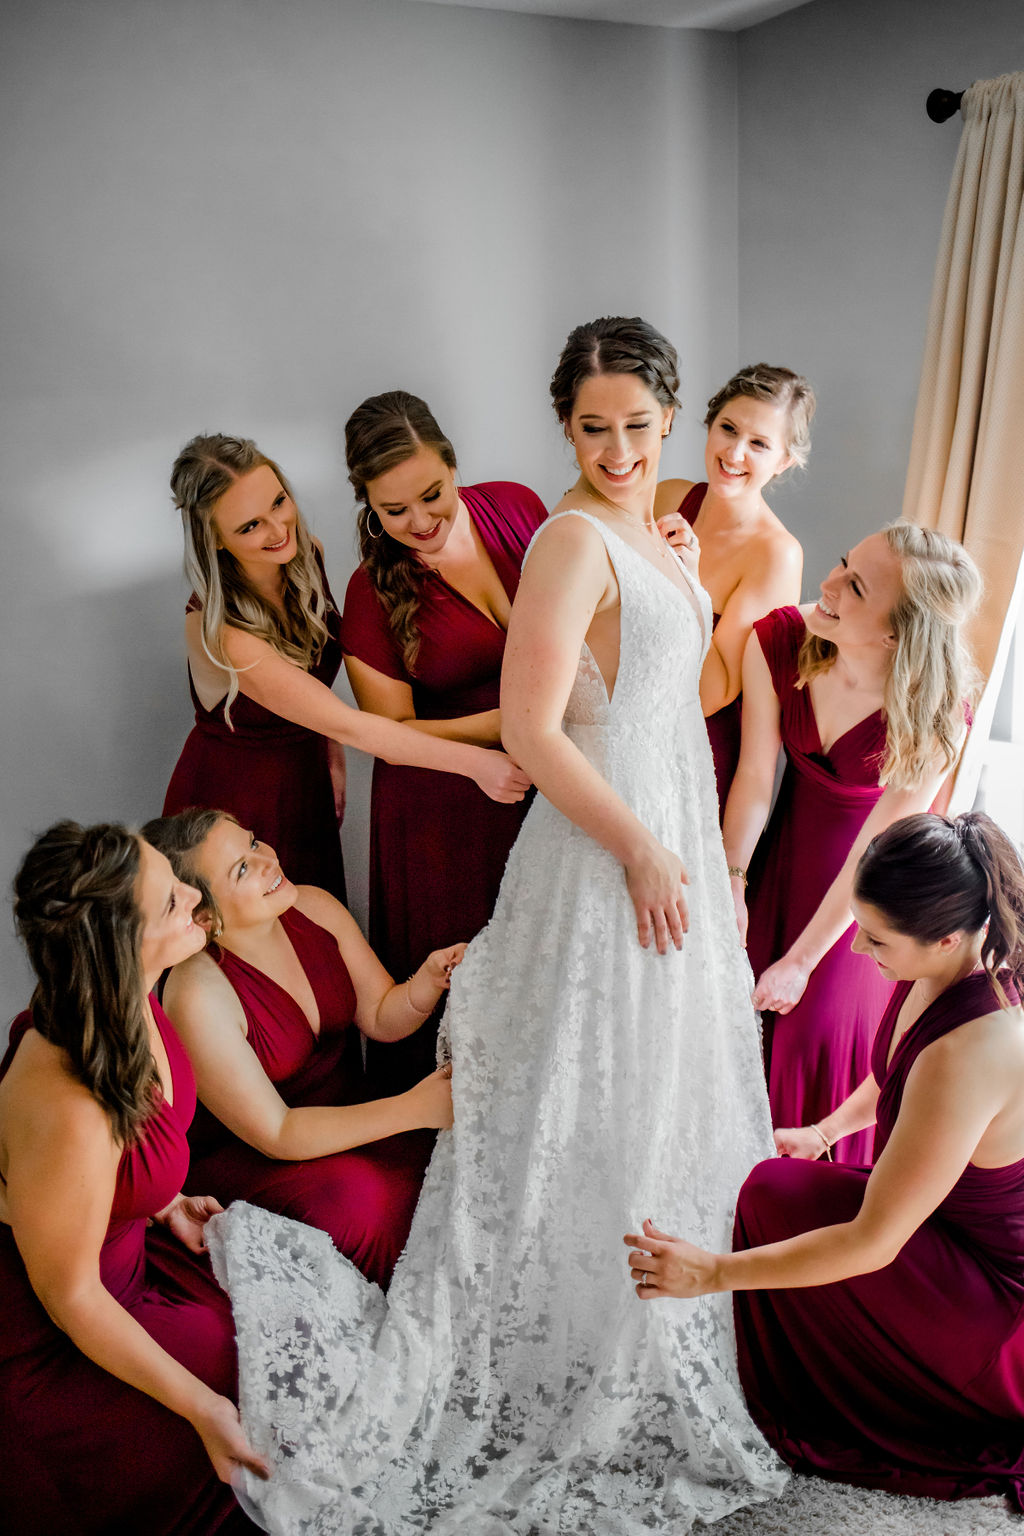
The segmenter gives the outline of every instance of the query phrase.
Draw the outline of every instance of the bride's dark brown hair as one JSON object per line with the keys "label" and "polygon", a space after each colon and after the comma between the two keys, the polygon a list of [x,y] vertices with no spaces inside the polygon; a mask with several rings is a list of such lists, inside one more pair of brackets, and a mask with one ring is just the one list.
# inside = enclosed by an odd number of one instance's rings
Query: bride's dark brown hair
{"label": "bride's dark brown hair", "polygon": [[412,550],[387,536],[383,528],[376,535],[370,528],[371,517],[381,521],[369,504],[366,484],[404,463],[422,447],[436,452],[445,466],[454,473],[457,467],[455,451],[425,401],[408,392],[398,390],[366,398],[352,413],[345,426],[346,456],[349,478],[360,504],[357,521],[361,562],[387,612],[391,629],[401,648],[405,669],[414,676],[421,638],[416,623],[426,568]]}

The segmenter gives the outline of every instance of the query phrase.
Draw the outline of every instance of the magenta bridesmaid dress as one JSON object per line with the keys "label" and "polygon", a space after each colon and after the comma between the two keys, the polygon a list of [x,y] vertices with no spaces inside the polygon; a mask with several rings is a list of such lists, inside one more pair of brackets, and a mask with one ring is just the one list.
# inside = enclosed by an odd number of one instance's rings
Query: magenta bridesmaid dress
{"label": "magenta bridesmaid dress", "polygon": [[[877,780],[886,742],[885,718],[880,710],[858,722],[823,752],[809,691],[797,688],[797,662],[806,627],[798,609],[786,606],[754,624],[781,708],[781,732],[786,764],[776,804],[750,863],[748,893],[748,954],[755,978],[785,953],[811,919],[846,858],[868,814],[882,793]],[[869,957],[852,953],[850,946],[857,928],[853,922],[817,965],[798,1004],[788,1015],[763,1014],[765,1056],[773,1123],[778,1126],[800,1126],[820,1120],[868,1076],[872,1036],[892,989]],[[871,1134],[867,1131],[841,1140],[832,1153],[838,1161],[863,1164],[870,1162]]]}
{"label": "magenta bridesmaid dress", "polygon": [[[190,1135],[192,1159],[189,1187],[215,1195],[225,1206],[237,1198],[327,1231],[337,1247],[372,1280],[386,1286],[406,1239],[434,1138],[432,1131],[410,1132],[307,1161],[282,1161],[269,1158],[238,1138],[200,1103]],[[291,1107],[356,1104],[367,1099],[359,1033],[353,1023],[357,999],[334,936],[293,908],[280,918],[315,995],[320,1023],[316,1033],[296,1000],[265,973],[225,949],[209,950],[238,996],[248,1023],[247,1040],[284,1102]]]}
{"label": "magenta bridesmaid dress", "polygon": [[[528,808],[528,799],[516,805],[495,803],[467,776],[392,764],[378,760],[374,766],[370,829],[369,941],[397,981],[412,974],[432,950],[472,938],[490,920],[506,861]],[[422,638],[414,677],[407,671],[383,607],[362,566],[353,573],[346,595],[341,634],[343,650],[381,673],[411,685],[416,715],[424,719],[456,718],[497,708],[506,632],[433,570],[426,572],[416,623]],[[459,490],[510,600],[514,599],[527,546],[546,514],[543,504],[527,486],[496,481]],[[425,1076],[435,1065],[436,1017],[407,1042],[385,1048],[369,1044],[367,1070],[382,1093],[397,1092]]]}
{"label": "magenta bridesmaid dress", "polygon": [[[751,1413],[768,1440],[791,1466],[839,1481],[943,1500],[1006,1493],[1024,1511],[1024,1160],[999,1168],[968,1166],[945,1199],[884,1269],[824,1286],[736,1293],[734,1299],[740,1372]],[[778,1158],[757,1166],[740,1192],[733,1247],[757,1247],[854,1217],[863,1198],[869,1170]],[[886,1062],[899,1012],[911,984],[898,982],[875,1038],[871,1068],[880,1086],[874,1154],[881,1155],[895,1124],[908,1074],[921,1051],[949,1032],[999,1006],[988,978],[976,973],[942,993],[901,1038],[888,1067]]]}
{"label": "magenta bridesmaid dress", "polygon": [[[345,901],[345,884],[338,820],[328,760],[327,740],[319,734],[288,721],[239,692],[230,709],[230,725],[224,720],[223,702],[207,711],[197,696],[190,670],[189,685],[195,711],[195,726],[186,741],[166,792],[162,815],[172,815],[192,807],[227,810],[246,828],[275,849],[286,875],[295,883],[317,885]],[[309,673],[330,688],[341,666],[340,623],[321,560],[320,569],[327,603],[328,638]],[[197,606],[193,597],[188,610]]]}
{"label": "magenta bridesmaid dress", "polygon": [[[198,1536],[254,1529],[238,1508],[231,1490],[219,1480],[191,1423],[90,1361],[50,1319],[31,1286],[9,1226],[0,1223],[0,1291],[3,1297],[3,1323],[0,1329],[0,1420],[6,1427],[4,1452],[0,1460],[0,1526],[21,1536],[93,1536],[145,1531],[146,1536]],[[173,1103],[161,1100],[148,1117],[143,1138],[120,1156],[110,1220],[98,1261],[104,1287],[169,1354],[218,1393],[235,1399],[237,1370],[231,1309],[204,1256],[195,1255],[162,1226],[147,1223],[180,1192],[188,1170],[187,1128],[196,1104],[190,1064],[167,1018],[153,999],[153,1009],[170,1065]],[[32,1020],[26,1011],[15,1020],[0,1076],[6,1073]]]}
{"label": "magenta bridesmaid dress", "polygon": [[[737,698],[705,719],[714,762],[721,820],[724,814],[728,793],[738,764],[741,736],[741,696]],[[703,503],[708,488],[707,482],[693,484],[678,509],[692,527]],[[718,625],[721,615],[713,612],[712,631]]]}

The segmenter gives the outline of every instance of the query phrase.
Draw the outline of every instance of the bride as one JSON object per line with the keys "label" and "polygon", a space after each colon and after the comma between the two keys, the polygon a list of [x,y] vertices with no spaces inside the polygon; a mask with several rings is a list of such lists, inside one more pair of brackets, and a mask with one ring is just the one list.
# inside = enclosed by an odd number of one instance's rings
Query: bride
{"label": "bride", "polygon": [[253,1444],[274,1466],[269,1483],[246,1479],[246,1507],[271,1531],[388,1536],[557,1532],[626,1536],[669,1528],[677,1533],[779,1492],[786,1476],[747,1415],[737,1380],[730,1302],[718,1296],[661,1308],[636,1308],[617,1256],[621,1231],[646,1216],[713,1249],[729,1246],[735,1189],[772,1144],[748,969],[736,936],[698,681],[712,621],[706,593],[658,533],[652,514],[662,440],[670,429],[678,381],[675,349],[643,320],[615,318],[580,327],[570,335],[551,384],[555,410],[576,453],[581,477],[535,536],[511,618],[502,684],[502,738],[540,790],[511,854],[493,920],[470,946],[454,980],[445,1023],[453,1062],[454,1131],[441,1134],[387,1299],[314,1230],[242,1204],[218,1218],[214,1262],[232,1297],[239,1337],[243,1424]]}

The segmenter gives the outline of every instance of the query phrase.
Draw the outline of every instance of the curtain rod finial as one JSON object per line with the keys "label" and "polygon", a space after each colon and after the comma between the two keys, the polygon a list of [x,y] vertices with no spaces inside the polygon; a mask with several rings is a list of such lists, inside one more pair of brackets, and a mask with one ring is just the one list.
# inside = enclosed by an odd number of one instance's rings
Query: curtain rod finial
{"label": "curtain rod finial", "polygon": [[945,122],[959,110],[964,92],[954,92],[946,89],[936,88],[929,93],[926,103],[927,114],[932,121],[939,123]]}

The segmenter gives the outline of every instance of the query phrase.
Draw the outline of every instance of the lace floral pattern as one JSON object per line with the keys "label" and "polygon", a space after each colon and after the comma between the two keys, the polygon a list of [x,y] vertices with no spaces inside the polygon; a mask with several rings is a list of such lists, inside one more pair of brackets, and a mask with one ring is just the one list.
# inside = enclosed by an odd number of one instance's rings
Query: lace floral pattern
{"label": "lace floral pattern", "polygon": [[738,1385],[729,1297],[641,1304],[632,1293],[620,1237],[644,1218],[714,1249],[728,1248],[735,1196],[750,1166],[773,1151],[749,971],[735,935],[708,744],[696,684],[712,617],[705,593],[694,585],[690,597],[593,518],[618,577],[622,607],[620,664],[612,699],[586,650],[566,713],[564,729],[638,815],[687,864],[691,926],[681,954],[641,951],[620,865],[539,796],[510,857],[496,911],[455,974],[445,1023],[454,1065],[455,1130],[439,1137],[410,1234],[387,1299],[314,1230],[241,1204],[213,1222],[216,1272],[231,1293],[240,1340],[242,1418],[254,1444],[274,1462],[271,1482],[247,1481],[250,1512],[272,1532],[364,1536],[581,1536],[629,1536],[688,1527],[779,1492],[787,1476],[748,1417]]}

